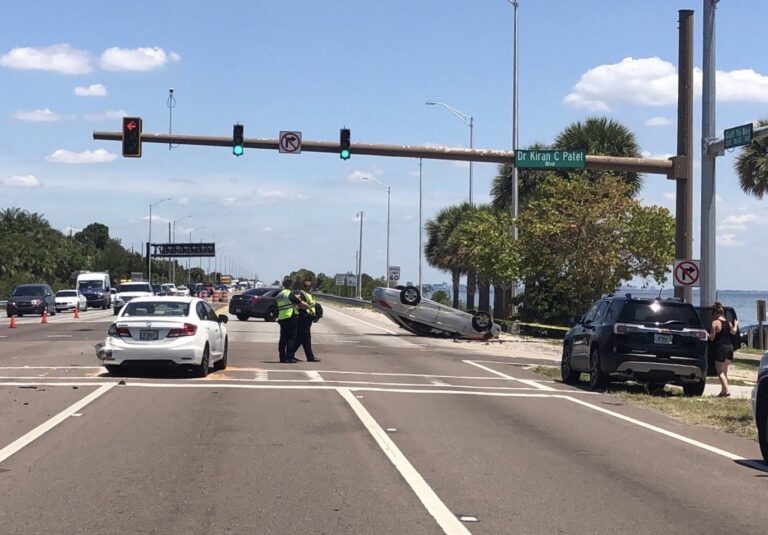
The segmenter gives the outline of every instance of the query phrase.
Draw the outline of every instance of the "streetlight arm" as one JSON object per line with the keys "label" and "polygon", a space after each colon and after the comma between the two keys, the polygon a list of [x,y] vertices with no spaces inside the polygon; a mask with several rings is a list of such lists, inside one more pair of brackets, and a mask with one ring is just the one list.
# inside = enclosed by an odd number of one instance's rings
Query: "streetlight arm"
{"label": "streetlight arm", "polygon": [[473,122],[473,117],[466,114],[456,109],[451,106],[441,102],[428,101],[424,104],[429,105],[437,105],[441,106],[445,108],[461,120],[467,125],[471,125]]}

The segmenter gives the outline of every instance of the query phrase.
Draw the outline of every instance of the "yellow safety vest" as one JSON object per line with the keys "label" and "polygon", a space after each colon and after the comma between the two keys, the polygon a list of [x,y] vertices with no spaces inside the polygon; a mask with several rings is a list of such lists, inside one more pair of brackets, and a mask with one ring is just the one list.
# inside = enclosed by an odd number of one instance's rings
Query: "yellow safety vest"
{"label": "yellow safety vest", "polygon": [[288,289],[283,289],[276,297],[276,301],[278,308],[278,321],[281,320],[289,319],[293,316],[295,309],[294,304],[290,300],[291,291]]}
{"label": "yellow safety vest", "polygon": [[302,294],[306,297],[307,303],[309,307],[306,311],[309,315],[314,316],[316,312],[315,311],[315,302],[314,298],[311,293],[310,293],[306,291],[302,290]]}

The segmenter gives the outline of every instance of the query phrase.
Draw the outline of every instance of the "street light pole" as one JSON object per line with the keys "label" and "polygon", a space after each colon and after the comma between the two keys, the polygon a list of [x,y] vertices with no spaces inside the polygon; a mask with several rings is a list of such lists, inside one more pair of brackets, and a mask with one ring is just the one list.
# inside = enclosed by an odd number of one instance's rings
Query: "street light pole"
{"label": "street light pole", "polygon": [[151,249],[152,215],[152,211],[153,207],[157,206],[163,202],[171,199],[170,197],[168,198],[164,198],[160,200],[155,203],[150,203],[149,208],[149,227],[148,246],[147,250],[148,258],[148,278],[150,285],[152,282],[152,253]]}
{"label": "street light pole", "polygon": [[[438,105],[445,108],[469,127],[470,131],[470,149],[473,149],[473,117],[466,114],[442,102],[431,101],[427,101],[425,105]],[[473,206],[473,162],[470,161],[469,170],[469,204]]]}
{"label": "street light pole", "polygon": [[420,157],[418,161],[419,163],[419,257],[418,255],[419,263],[418,269],[419,277],[419,291],[422,296],[423,294],[423,290],[422,283],[423,285],[422,275],[423,259],[422,261],[423,253],[423,241],[422,204],[422,160]]}
{"label": "street light pole", "polygon": [[[518,11],[519,4],[518,0],[508,0],[513,6],[514,10],[513,37],[513,118],[512,141],[512,150],[516,151],[518,147],[518,128],[519,124],[518,109]],[[516,165],[513,165],[512,174],[511,215],[513,221],[512,226],[512,240],[518,240],[518,231],[516,222],[518,215],[518,170]],[[516,297],[517,283],[513,280],[511,283],[510,297]]]}
{"label": "street light pole", "polygon": [[381,182],[373,177],[363,176],[362,180],[370,180],[384,187],[387,192],[387,226],[386,249],[386,263],[385,278],[387,287],[390,287],[389,275],[390,249],[390,196],[391,190],[390,186]]}
{"label": "street light pole", "polygon": [[357,287],[357,298],[362,300],[362,282],[361,278],[362,274],[362,246],[363,224],[364,213],[361,211],[357,213],[360,219],[359,244],[358,253],[358,260]]}

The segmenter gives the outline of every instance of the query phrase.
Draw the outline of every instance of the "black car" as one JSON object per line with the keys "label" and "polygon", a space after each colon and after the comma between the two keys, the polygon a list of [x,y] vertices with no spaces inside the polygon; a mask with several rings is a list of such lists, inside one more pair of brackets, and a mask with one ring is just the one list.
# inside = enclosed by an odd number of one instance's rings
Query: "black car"
{"label": "black car", "polygon": [[263,287],[249,290],[241,294],[233,295],[230,301],[229,308],[229,313],[235,315],[240,321],[246,321],[251,317],[262,318],[268,322],[276,321],[278,313],[276,299],[277,294],[281,291],[281,288],[273,287]]}
{"label": "black car", "polygon": [[[712,321],[712,308],[705,306],[697,306],[695,308],[704,328],[708,331],[711,329]],[[710,341],[708,344],[707,353],[708,369],[707,376],[718,376],[714,364],[714,342]],[[728,306],[724,307],[726,319],[728,322],[732,323],[738,319],[735,308]],[[740,327],[735,335],[730,335],[732,345],[734,350],[738,350],[742,343]]]}
{"label": "black car", "polygon": [[757,426],[760,448],[764,460],[768,463],[768,352],[766,352],[761,359],[757,377],[757,382],[752,392],[752,403],[753,415]]}
{"label": "black car", "polygon": [[561,364],[563,382],[573,384],[578,381],[582,372],[589,373],[589,384],[592,389],[604,388],[611,380],[635,380],[649,384],[651,390],[661,389],[667,383],[682,385],[685,396],[703,395],[707,370],[706,352],[708,336],[692,304],[670,299],[634,298],[628,294],[624,296],[611,296],[597,301],[581,319],[565,336]]}
{"label": "black car", "polygon": [[6,309],[7,317],[16,316],[21,317],[25,314],[38,314],[42,315],[45,310],[50,317],[56,314],[54,294],[50,286],[42,283],[40,284],[30,284],[20,285],[16,287],[8,299]]}

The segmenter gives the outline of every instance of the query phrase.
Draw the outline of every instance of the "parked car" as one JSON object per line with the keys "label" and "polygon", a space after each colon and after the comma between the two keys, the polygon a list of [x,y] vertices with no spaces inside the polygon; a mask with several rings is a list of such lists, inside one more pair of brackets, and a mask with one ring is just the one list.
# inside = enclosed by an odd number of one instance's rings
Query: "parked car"
{"label": "parked car", "polygon": [[38,314],[42,315],[44,310],[49,315],[53,316],[56,312],[55,300],[53,292],[48,284],[41,283],[39,284],[25,284],[17,286],[8,298],[6,308],[6,313],[7,317],[16,316],[21,317],[25,314]]}
{"label": "parked car", "polygon": [[[760,326],[756,324],[752,325],[740,326],[740,341],[742,346],[751,348],[766,349],[761,347],[760,330]],[[762,331],[765,341],[768,342],[768,324],[762,324]]]}
{"label": "parked car", "polygon": [[396,324],[415,334],[423,336],[483,339],[498,337],[502,328],[493,322],[489,313],[482,311],[470,314],[421,297],[419,289],[413,286],[399,286],[395,288],[378,287],[374,289],[372,299],[373,307],[381,312]]}
{"label": "parked car", "polygon": [[573,384],[578,381],[582,372],[589,374],[589,385],[593,390],[603,388],[611,381],[635,380],[649,384],[651,390],[661,389],[667,383],[681,385],[686,396],[699,396],[703,394],[707,371],[706,351],[708,336],[692,304],[672,299],[635,298],[628,294],[624,296],[612,296],[598,300],[565,335],[561,361],[561,373],[564,383]]}
{"label": "parked car", "polygon": [[191,368],[197,377],[206,377],[211,364],[215,370],[223,370],[227,367],[228,337],[226,326],[228,319],[226,315],[217,316],[209,304],[197,298],[168,296],[164,297],[152,296],[135,298],[126,304],[108,330],[106,340],[96,346],[97,356],[110,373],[118,374],[125,367],[155,366],[160,365],[172,367],[181,366]]}
{"label": "parked car", "polygon": [[84,311],[87,310],[87,299],[76,289],[59,290],[54,296],[54,300],[56,312],[60,312],[72,310]]}
{"label": "parked car", "polygon": [[115,296],[113,311],[116,316],[124,305],[133,299],[140,297],[146,297],[154,295],[152,287],[148,282],[128,282],[120,284],[120,285]]}
{"label": "parked car", "polygon": [[160,284],[151,284],[152,289],[154,294],[157,295],[159,295],[162,289]]}
{"label": "parked car", "polygon": [[764,460],[768,463],[768,352],[765,352],[761,360],[758,371],[756,384],[752,391],[751,395],[753,416],[757,426],[759,442],[762,455]]}
{"label": "parked car", "polygon": [[252,289],[236,295],[232,296],[229,306],[229,313],[234,315],[241,321],[247,321],[250,317],[262,318],[267,322],[272,322],[276,320],[278,313],[276,299],[277,294],[281,291],[281,288],[271,287],[264,287]]}
{"label": "parked car", "polygon": [[[711,330],[712,320],[712,308],[705,306],[696,306],[695,308],[705,330]],[[714,341],[709,341],[707,345],[707,357],[708,367],[707,376],[718,376],[714,364]],[[730,335],[731,343],[735,351],[741,347],[741,332],[740,334],[741,325],[735,335]],[[737,320],[737,313],[733,307],[728,306],[724,307],[726,319],[731,323]]]}

